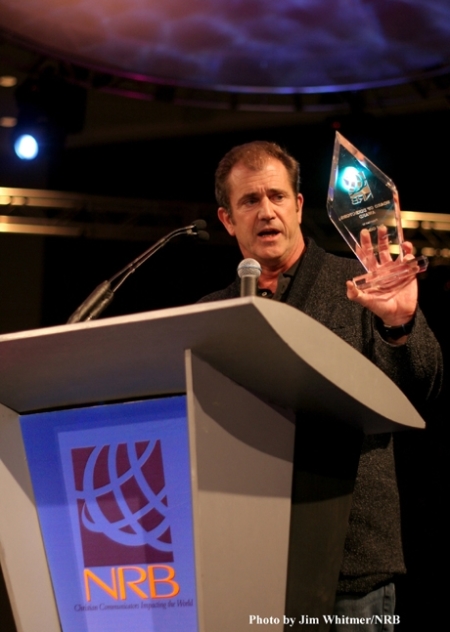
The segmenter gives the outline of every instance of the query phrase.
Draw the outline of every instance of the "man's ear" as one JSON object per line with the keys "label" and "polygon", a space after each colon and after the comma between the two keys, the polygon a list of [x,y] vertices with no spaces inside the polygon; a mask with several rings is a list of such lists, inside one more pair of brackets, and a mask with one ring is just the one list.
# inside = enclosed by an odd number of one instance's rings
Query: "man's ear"
{"label": "man's ear", "polygon": [[303,203],[304,199],[302,194],[299,193],[297,197],[297,207],[298,223],[301,224],[302,220],[302,215]]}
{"label": "man's ear", "polygon": [[218,217],[221,222],[225,227],[227,231],[231,236],[235,236],[235,230],[234,225],[231,214],[223,207],[218,207]]}

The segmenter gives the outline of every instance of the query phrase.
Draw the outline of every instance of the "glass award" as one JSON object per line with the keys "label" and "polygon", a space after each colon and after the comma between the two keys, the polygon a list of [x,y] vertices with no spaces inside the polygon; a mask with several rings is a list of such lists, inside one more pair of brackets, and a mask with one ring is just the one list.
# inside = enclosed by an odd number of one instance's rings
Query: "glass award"
{"label": "glass award", "polygon": [[[407,283],[418,273],[426,270],[428,263],[426,256],[413,257],[409,255],[406,259],[403,247],[404,242],[398,193],[394,182],[340,134],[336,132],[327,204],[328,215],[340,234],[368,272],[352,279],[357,289],[372,292],[387,292]],[[393,259],[392,254],[397,254],[397,258]]]}

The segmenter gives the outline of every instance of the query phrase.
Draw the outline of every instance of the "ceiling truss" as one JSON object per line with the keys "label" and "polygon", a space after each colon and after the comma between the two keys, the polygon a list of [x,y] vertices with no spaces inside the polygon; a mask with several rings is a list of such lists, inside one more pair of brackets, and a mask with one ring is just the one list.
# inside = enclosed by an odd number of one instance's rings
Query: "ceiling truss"
{"label": "ceiling truss", "polygon": [[[209,223],[210,243],[216,245],[230,244],[229,238],[216,219],[216,208],[214,204],[147,200],[98,196],[34,189],[0,187],[0,232],[99,239],[155,241],[174,229],[191,223],[196,219],[203,218]],[[416,251],[434,259],[434,263],[450,263],[450,214],[402,211],[402,222],[406,239],[412,242]],[[304,215],[305,231],[331,252],[348,252],[348,248],[329,221],[324,210],[309,209]]]}

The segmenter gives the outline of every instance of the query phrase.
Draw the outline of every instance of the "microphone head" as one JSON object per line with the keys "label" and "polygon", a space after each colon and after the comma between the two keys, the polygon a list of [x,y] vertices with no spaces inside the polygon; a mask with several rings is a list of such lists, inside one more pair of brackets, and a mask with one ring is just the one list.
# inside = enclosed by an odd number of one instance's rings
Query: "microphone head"
{"label": "microphone head", "polygon": [[204,230],[199,230],[196,235],[200,240],[209,240],[210,236],[208,232]]}
{"label": "microphone head", "polygon": [[199,219],[192,222],[192,227],[196,229],[198,231],[205,229],[207,225],[206,221],[202,219]]}
{"label": "microphone head", "polygon": [[251,276],[257,279],[261,274],[261,266],[256,259],[248,258],[241,261],[237,269],[238,274],[240,278],[247,277]]}

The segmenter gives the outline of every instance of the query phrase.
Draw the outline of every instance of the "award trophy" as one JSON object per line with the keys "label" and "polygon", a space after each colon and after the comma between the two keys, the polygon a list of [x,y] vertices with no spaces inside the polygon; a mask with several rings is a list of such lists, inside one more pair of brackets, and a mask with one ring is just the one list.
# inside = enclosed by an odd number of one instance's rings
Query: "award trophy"
{"label": "award trophy", "polygon": [[[398,193],[394,182],[389,178],[340,134],[336,132],[327,204],[328,214],[334,225],[367,271],[367,274],[355,277],[353,281],[357,289],[369,292],[387,292],[409,282],[418,273],[426,270],[428,262],[425,256],[404,258],[403,237]],[[392,252],[398,252],[397,259],[392,259]]]}

